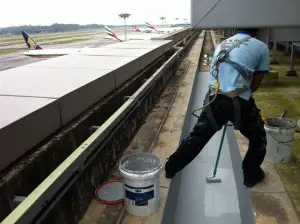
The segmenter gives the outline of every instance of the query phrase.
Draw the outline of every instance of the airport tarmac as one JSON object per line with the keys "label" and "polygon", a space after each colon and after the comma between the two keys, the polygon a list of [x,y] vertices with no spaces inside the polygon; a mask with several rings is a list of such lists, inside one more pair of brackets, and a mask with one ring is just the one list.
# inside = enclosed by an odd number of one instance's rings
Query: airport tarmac
{"label": "airport tarmac", "polygon": [[[75,42],[67,44],[58,44],[58,46],[62,46],[63,49],[65,47],[62,45],[68,45],[69,48],[71,44],[75,44],[77,48],[78,47],[78,43],[89,42],[89,41],[93,42],[105,39],[103,38],[107,37],[107,34],[103,32],[100,32],[102,33],[92,35],[68,37],[62,39],[58,37],[57,41],[61,42],[66,41],[72,41],[78,39],[88,39],[88,40],[80,42]],[[53,48],[54,44],[48,44],[50,46],[47,46],[47,42],[48,43],[54,42],[57,40],[53,39],[49,40],[42,39],[42,41],[39,41],[39,38],[36,38],[32,36],[34,40],[38,42],[38,44],[39,44],[46,48]],[[24,48],[26,47],[23,37],[22,39],[22,43],[15,44],[11,45],[4,46],[0,46],[0,50],[2,50],[14,48]],[[124,33],[120,32],[114,32],[118,34],[118,35],[122,35]],[[2,44],[7,43],[5,42],[1,42]],[[8,42],[9,43],[14,43],[12,42]],[[52,38],[54,37],[49,36]],[[20,42],[20,40],[17,41]]]}
{"label": "airport tarmac", "polygon": [[[8,47],[11,48],[16,48],[16,46],[20,47],[25,49],[17,52],[0,55],[0,71],[20,66],[32,63],[43,60],[47,60],[48,59],[34,58],[23,55],[23,52],[27,51],[27,48],[25,42],[21,45],[13,45]],[[44,49],[51,48],[58,48],[56,49],[65,48],[79,48],[90,47],[92,48],[99,47],[110,44],[116,43],[119,42],[115,40],[105,39],[103,38],[109,36],[105,33],[100,33],[99,35],[95,35],[91,36],[93,38],[92,39],[84,41],[75,42],[66,44],[50,45],[41,45]],[[127,31],[128,36],[129,35],[142,35],[132,31]],[[116,31],[115,33],[120,36],[124,36],[124,32],[122,31]],[[39,43],[37,38],[36,42],[37,41]]]}

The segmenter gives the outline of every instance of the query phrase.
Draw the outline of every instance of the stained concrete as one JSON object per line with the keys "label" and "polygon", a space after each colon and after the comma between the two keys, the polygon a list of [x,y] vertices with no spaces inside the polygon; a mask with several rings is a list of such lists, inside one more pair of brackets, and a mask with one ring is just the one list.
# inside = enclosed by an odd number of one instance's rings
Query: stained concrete
{"label": "stained concrete", "polygon": [[[300,223],[294,208],[282,182],[275,168],[274,164],[263,163],[262,167],[265,171],[266,177],[263,182],[257,185],[251,189],[251,197],[256,220],[256,224],[296,224]],[[236,132],[237,139],[238,141],[241,154],[244,157],[248,147],[248,140],[238,132]]]}
{"label": "stained concrete", "polygon": [[265,224],[269,223],[280,224],[300,224],[297,217],[292,206],[289,198],[287,194],[283,193],[282,194],[276,193],[270,193],[252,192],[251,194],[252,202],[256,217],[256,224]]}

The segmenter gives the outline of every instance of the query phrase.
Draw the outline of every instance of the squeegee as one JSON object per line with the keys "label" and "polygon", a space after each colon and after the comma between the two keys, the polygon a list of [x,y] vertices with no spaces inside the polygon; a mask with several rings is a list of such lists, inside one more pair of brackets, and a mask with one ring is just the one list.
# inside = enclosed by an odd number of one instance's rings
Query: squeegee
{"label": "squeegee", "polygon": [[222,181],[221,178],[217,178],[216,176],[219,162],[220,157],[223,144],[226,131],[227,127],[227,122],[224,127],[219,148],[216,161],[213,173],[213,176],[209,177],[206,178],[206,182],[209,183],[220,183]]}

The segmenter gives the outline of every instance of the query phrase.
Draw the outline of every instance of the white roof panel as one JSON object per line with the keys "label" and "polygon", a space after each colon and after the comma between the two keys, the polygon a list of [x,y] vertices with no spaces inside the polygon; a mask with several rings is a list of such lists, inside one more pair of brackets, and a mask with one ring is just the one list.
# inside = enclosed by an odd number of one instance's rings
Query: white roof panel
{"label": "white roof panel", "polygon": [[1,113],[0,120],[0,140],[1,144],[0,157],[0,170],[4,169],[8,165],[13,162],[54,132],[61,127],[61,124],[58,103],[53,99],[26,97],[0,96]]}

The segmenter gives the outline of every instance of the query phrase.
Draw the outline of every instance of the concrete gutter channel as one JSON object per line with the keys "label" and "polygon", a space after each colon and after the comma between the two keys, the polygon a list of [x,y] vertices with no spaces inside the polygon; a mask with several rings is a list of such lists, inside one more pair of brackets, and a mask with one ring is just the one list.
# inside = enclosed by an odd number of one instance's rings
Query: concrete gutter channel
{"label": "concrete gutter channel", "polygon": [[[219,131],[204,148],[199,156],[181,172],[172,179],[166,203],[162,221],[161,223],[168,224],[179,224],[183,223],[190,224],[198,223],[200,219],[204,223],[224,223],[233,224],[231,223],[251,224],[255,223],[249,194],[247,189],[242,184],[242,175],[240,167],[241,165],[241,158],[232,127],[227,130],[226,138],[224,143],[217,176],[222,178],[222,183],[206,184],[206,177],[211,176],[217,153],[217,146],[220,142],[221,134]],[[193,127],[197,119],[192,116],[192,111],[197,108],[201,107],[205,95],[207,91],[207,84],[209,76],[209,72],[199,72],[197,69],[190,100],[181,136],[181,141]],[[214,38],[214,34],[210,35]]]}
{"label": "concrete gutter channel", "polygon": [[[166,84],[176,69],[179,55],[186,51],[195,37],[196,31],[188,42],[189,46],[187,46],[174,56],[172,56],[172,60],[168,59],[172,52],[157,60],[155,64],[133,78],[114,93],[95,105],[54,136],[44,142],[16,164],[6,173],[2,177],[0,185],[0,220],[4,219],[11,211],[11,201],[14,196],[29,196],[3,223],[30,223],[31,219],[36,221],[35,216],[43,223],[77,223],[84,212],[93,196],[95,187],[104,180],[109,170],[115,163],[131,140]],[[96,140],[93,136],[99,134],[99,130],[87,140],[90,135],[89,128],[94,125],[102,125],[106,128],[101,136],[101,141],[94,142],[90,139]],[[77,151],[86,149],[87,144],[91,144],[91,149],[85,151],[84,162],[77,160],[73,163],[69,163],[67,168],[65,162],[70,162]],[[154,73],[159,76],[152,80],[152,87],[146,91],[146,79],[151,82],[149,78],[154,72],[166,59],[172,63]],[[41,182],[57,167],[58,167],[47,179],[51,176],[54,182],[46,189],[47,181]],[[144,82],[143,91],[132,95]],[[137,101],[134,97],[124,99],[124,96],[136,96],[143,97]],[[114,126],[106,126],[107,122]],[[59,173],[66,168],[65,173]],[[119,120],[123,116],[127,119]],[[118,116],[122,112],[122,116]]]}

